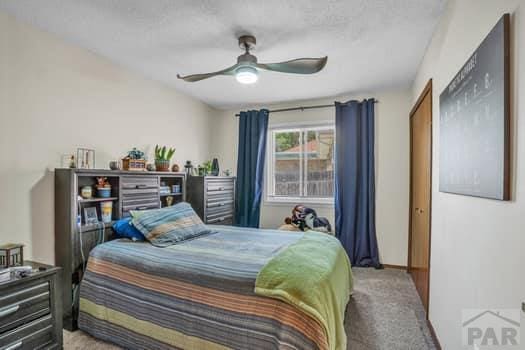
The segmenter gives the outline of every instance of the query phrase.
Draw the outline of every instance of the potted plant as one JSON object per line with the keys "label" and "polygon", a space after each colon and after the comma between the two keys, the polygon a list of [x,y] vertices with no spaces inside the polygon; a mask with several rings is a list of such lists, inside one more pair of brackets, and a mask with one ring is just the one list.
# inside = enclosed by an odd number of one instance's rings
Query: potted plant
{"label": "potted plant", "polygon": [[209,160],[205,162],[204,161],[203,166],[205,170],[205,175],[207,176],[211,174],[212,170],[212,161]]}
{"label": "potted plant", "polygon": [[166,146],[161,147],[157,145],[156,144],[155,151],[155,162],[156,170],[159,171],[169,171],[170,167],[170,161],[175,152],[175,148],[171,148],[167,149]]}
{"label": "potted plant", "polygon": [[146,161],[144,156],[144,152],[141,151],[134,147],[128,154],[125,158],[122,159],[122,166],[123,170],[130,171],[142,171],[146,170]]}
{"label": "potted plant", "polygon": [[207,176],[211,174],[212,170],[212,161],[209,160],[198,166],[198,175],[201,176]]}

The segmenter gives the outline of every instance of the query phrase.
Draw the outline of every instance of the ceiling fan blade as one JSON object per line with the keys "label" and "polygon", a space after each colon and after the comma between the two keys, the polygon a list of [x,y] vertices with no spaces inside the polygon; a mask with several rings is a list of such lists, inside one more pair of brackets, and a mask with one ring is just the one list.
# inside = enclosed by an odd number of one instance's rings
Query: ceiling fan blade
{"label": "ceiling fan blade", "polygon": [[194,82],[213,77],[219,75],[230,75],[234,74],[235,69],[240,65],[238,63],[230,67],[220,71],[209,73],[200,74],[196,74],[184,76],[177,74],[177,78],[182,79],[187,82]]}
{"label": "ceiling fan blade", "polygon": [[316,73],[323,69],[327,62],[327,56],[319,58],[303,58],[277,63],[262,63],[256,64],[257,68],[273,71],[281,72],[285,73],[306,74],[311,74]]}

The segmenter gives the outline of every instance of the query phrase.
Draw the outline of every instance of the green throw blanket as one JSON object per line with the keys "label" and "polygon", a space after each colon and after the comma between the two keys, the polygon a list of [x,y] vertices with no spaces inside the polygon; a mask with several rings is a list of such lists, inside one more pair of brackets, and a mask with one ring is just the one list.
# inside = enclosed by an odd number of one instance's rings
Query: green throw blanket
{"label": "green throw blanket", "polygon": [[287,248],[267,263],[259,273],[256,280],[255,293],[261,295],[282,300],[296,306],[318,321],[324,326],[328,339],[330,350],[346,350],[346,336],[344,328],[344,314],[352,289],[352,274],[349,258],[338,240],[327,234],[312,232],[306,232],[301,239]]}

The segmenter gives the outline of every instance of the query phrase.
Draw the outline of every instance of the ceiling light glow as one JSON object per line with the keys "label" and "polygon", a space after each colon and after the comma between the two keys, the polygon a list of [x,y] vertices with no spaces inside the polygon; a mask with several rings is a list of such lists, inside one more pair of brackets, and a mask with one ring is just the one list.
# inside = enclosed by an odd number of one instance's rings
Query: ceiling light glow
{"label": "ceiling light glow", "polygon": [[252,84],[258,81],[258,72],[256,68],[248,66],[243,66],[245,67],[241,67],[236,70],[235,75],[237,81],[242,84]]}

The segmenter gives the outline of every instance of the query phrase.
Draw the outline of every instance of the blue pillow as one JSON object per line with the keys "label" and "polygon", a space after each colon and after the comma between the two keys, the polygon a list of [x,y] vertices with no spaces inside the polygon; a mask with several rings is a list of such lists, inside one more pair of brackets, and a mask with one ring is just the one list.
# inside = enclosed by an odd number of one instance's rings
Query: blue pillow
{"label": "blue pillow", "polygon": [[159,247],[164,247],[178,243],[187,240],[192,239],[211,232],[204,224],[199,217],[188,203],[182,202],[173,206],[160,209],[148,210],[138,212],[132,211],[131,214],[134,218],[132,223],[144,236],[152,245]]}
{"label": "blue pillow", "polygon": [[122,238],[128,238],[134,241],[144,241],[145,239],[144,235],[138,230],[133,226],[131,222],[132,218],[128,217],[129,218],[124,218],[117,221],[113,224],[113,228],[117,237]]}

